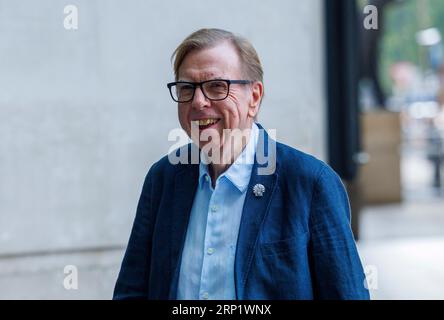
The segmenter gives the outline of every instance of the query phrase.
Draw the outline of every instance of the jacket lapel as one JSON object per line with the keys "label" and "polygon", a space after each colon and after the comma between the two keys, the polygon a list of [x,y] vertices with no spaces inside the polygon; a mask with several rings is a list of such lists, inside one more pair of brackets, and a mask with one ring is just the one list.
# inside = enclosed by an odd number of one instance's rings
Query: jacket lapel
{"label": "jacket lapel", "polygon": [[[265,220],[273,194],[275,189],[278,176],[277,171],[276,146],[276,142],[269,137],[263,127],[258,124],[259,128],[262,129],[259,137],[253,169],[244,204],[237,244],[235,263],[235,279],[237,299],[244,300],[244,291],[249,271],[254,255],[257,244],[259,233],[264,220]],[[259,169],[268,165],[270,160],[275,161],[276,167],[273,174],[266,175],[261,175]],[[253,192],[253,187],[258,184],[262,184],[266,189],[262,197],[256,197]],[[267,162],[263,164],[258,163],[258,150],[262,149],[262,153],[269,161]]]}
{"label": "jacket lapel", "polygon": [[[269,205],[276,186],[278,166],[276,155],[276,141],[270,138],[262,126],[258,124],[261,130],[256,151],[255,159],[242,213],[235,260],[235,279],[237,299],[243,299],[245,286],[248,274],[256,247],[260,229],[268,211]],[[198,182],[199,172],[199,165],[186,165],[178,171],[175,177],[174,192],[172,195],[173,207],[173,213],[171,217],[172,231],[169,236],[171,245],[170,258],[170,273],[172,276],[168,299],[176,299],[182,252],[191,211]],[[269,161],[273,161],[276,165],[274,173],[267,175],[261,175],[260,168],[270,165]],[[265,192],[262,197],[256,197],[253,192],[253,187],[257,184],[262,184],[265,188]],[[258,150],[262,149],[262,153],[268,161],[265,164],[258,160]]]}
{"label": "jacket lapel", "polygon": [[168,299],[176,299],[179,274],[180,270],[181,256],[185,240],[189,219],[198,182],[199,170],[199,165],[188,164],[176,174],[175,179],[174,190],[171,196],[171,201],[173,201],[173,212],[171,216],[171,234],[166,236],[170,238],[170,266],[164,266],[170,268],[170,273],[172,275]]}

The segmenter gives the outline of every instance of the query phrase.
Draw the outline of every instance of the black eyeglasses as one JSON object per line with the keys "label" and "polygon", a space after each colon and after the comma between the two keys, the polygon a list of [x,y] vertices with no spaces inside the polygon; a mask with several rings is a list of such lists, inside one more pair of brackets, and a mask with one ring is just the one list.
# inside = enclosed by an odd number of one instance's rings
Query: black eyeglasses
{"label": "black eyeglasses", "polygon": [[237,80],[217,79],[200,82],[188,82],[184,81],[172,82],[167,84],[171,96],[173,100],[180,103],[184,103],[192,101],[194,97],[196,88],[200,87],[205,97],[210,100],[214,101],[218,101],[223,100],[227,98],[229,94],[230,84],[249,84],[254,81],[248,80]]}

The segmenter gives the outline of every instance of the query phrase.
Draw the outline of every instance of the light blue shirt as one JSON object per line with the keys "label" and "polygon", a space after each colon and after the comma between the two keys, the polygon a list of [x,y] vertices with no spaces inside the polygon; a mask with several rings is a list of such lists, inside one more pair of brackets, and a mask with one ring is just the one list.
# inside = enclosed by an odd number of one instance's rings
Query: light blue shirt
{"label": "light blue shirt", "polygon": [[231,166],[221,175],[217,178],[214,190],[211,184],[211,180],[208,170],[208,166],[201,162],[199,168],[199,184],[193,203],[183,251],[178,286],[177,299],[182,300],[214,299],[225,300],[232,300],[236,299],[234,275],[234,266],[236,247],[243,206],[252,170],[259,133],[259,128],[253,123],[249,141],[243,151]]}

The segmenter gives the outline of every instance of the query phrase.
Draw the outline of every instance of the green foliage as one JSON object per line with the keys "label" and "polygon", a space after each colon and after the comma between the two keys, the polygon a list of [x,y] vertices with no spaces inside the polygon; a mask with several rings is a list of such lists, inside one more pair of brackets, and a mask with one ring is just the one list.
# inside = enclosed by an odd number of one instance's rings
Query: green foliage
{"label": "green foliage", "polygon": [[[392,84],[389,74],[391,65],[400,61],[408,61],[420,67],[424,65],[421,60],[422,52],[416,41],[416,33],[420,30],[426,27],[435,27],[439,29],[442,35],[444,35],[444,1],[440,0],[406,0],[398,3],[394,2],[387,6],[383,17],[378,18],[383,19],[384,29],[384,33],[381,40],[380,53],[380,66],[379,73],[382,85],[384,90],[387,94],[391,94]],[[418,1],[422,1],[425,18],[421,16],[421,13],[418,6]]]}

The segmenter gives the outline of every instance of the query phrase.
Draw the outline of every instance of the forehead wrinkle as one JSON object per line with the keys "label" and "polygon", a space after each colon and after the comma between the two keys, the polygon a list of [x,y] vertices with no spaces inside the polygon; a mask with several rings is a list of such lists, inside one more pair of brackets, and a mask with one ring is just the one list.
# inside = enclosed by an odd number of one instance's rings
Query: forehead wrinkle
{"label": "forehead wrinkle", "polygon": [[178,81],[203,81],[217,79],[223,79],[225,78],[224,74],[226,73],[222,72],[203,72],[196,70],[195,75],[193,75],[193,71],[190,72],[188,76],[181,76]]}

